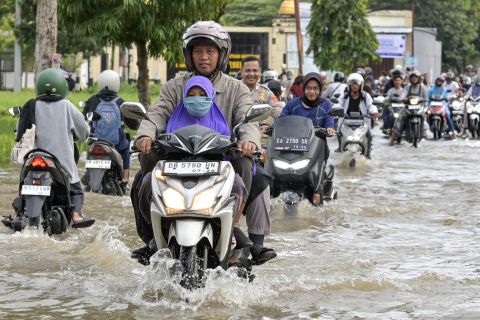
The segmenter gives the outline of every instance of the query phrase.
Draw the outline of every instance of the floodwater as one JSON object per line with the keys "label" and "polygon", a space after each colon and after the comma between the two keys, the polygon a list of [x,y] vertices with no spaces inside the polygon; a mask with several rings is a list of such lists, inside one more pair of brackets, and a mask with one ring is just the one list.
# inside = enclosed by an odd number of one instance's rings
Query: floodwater
{"label": "floodwater", "polygon": [[[51,238],[37,231],[27,231],[15,234],[0,225],[0,319],[169,319],[189,318],[200,319],[480,319],[480,173],[480,141],[422,141],[418,150],[406,144],[390,147],[379,131],[375,129],[373,159],[360,161],[354,170],[345,166],[340,154],[332,152],[331,157],[336,167],[335,185],[340,199],[321,208],[313,208],[305,203],[300,204],[296,213],[284,213],[284,205],[278,198],[272,202],[273,233],[266,241],[279,253],[277,258],[253,270],[257,277],[251,284],[236,277],[233,271],[211,273],[204,288],[192,292],[179,287],[164,269],[173,261],[158,259],[156,264],[145,267],[129,258],[130,250],[142,245],[136,234],[130,199],[87,193],[84,212],[97,218],[96,224],[89,229],[70,230],[61,237]],[[17,169],[0,170],[0,209],[2,214],[11,213],[10,204],[17,191]],[[333,138],[330,144],[332,151],[337,146]]]}

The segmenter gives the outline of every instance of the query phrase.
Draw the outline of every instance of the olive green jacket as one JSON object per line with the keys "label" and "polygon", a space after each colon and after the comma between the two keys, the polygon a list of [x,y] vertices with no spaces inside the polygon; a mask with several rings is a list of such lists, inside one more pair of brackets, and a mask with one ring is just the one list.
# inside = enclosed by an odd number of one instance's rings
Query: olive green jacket
{"label": "olive green jacket", "polygon": [[[216,91],[215,98],[231,130],[245,118],[247,110],[252,106],[252,102],[249,89],[240,81],[223,73],[219,73],[213,81],[213,85]],[[165,132],[168,120],[182,99],[183,95],[184,86],[193,74],[189,73],[170,80],[162,87],[158,100],[149,108],[148,114],[151,120],[157,124],[159,133]],[[250,141],[260,147],[260,135],[258,122],[242,124],[237,131],[237,139],[244,141]],[[148,121],[142,121],[137,133],[137,137],[148,136],[154,139],[156,134],[154,125]]]}

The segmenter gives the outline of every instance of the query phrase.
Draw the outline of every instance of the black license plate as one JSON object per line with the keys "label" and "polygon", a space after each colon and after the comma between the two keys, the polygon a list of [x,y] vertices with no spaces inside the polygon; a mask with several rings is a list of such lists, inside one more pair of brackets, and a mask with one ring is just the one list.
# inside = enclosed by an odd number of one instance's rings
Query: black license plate
{"label": "black license plate", "polygon": [[274,137],[274,150],[281,151],[290,151],[309,152],[310,140],[309,138],[287,137]]}

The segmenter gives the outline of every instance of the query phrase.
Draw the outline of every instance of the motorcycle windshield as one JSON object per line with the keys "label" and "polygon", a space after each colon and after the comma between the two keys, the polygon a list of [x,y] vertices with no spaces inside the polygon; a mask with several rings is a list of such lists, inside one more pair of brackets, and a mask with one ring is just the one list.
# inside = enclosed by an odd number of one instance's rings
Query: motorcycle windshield
{"label": "motorcycle windshield", "polygon": [[287,137],[304,138],[308,138],[312,135],[313,129],[313,124],[311,120],[305,117],[291,115],[293,116],[287,116],[279,117],[276,121],[274,125],[273,137]]}
{"label": "motorcycle windshield", "polygon": [[176,148],[195,155],[208,152],[210,153],[216,149],[222,149],[230,144],[230,137],[224,136],[215,131],[200,125],[190,125],[177,130],[171,134],[175,136],[173,138],[170,134],[164,135],[162,140],[167,140],[167,143]]}

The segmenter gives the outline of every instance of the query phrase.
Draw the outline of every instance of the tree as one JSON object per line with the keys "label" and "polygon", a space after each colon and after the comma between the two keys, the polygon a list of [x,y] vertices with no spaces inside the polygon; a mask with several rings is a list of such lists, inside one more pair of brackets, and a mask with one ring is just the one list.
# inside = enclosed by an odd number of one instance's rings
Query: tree
{"label": "tree", "polygon": [[307,54],[312,52],[314,56],[314,62],[321,69],[340,70],[346,72],[350,72],[354,66],[366,65],[371,61],[377,61],[379,58],[375,51],[378,47],[378,42],[374,33],[366,17],[366,0],[358,0],[354,1],[346,0],[338,0],[334,1],[324,0],[317,0],[313,2],[311,21],[307,27],[307,31],[310,37],[310,45],[307,51]]}
{"label": "tree", "polygon": [[148,0],[139,1],[133,0],[92,0],[88,1],[62,0],[61,5],[62,16],[74,22],[80,30],[88,35],[93,35],[101,30],[105,32],[109,41],[127,48],[135,43],[137,51],[137,64],[139,71],[137,85],[139,100],[147,106],[151,105],[148,91],[149,77],[147,64],[149,56],[156,57],[162,56],[169,61],[179,61],[181,56],[181,38],[183,33],[189,25],[198,20],[215,20],[219,17],[229,0],[178,0],[174,1]]}
{"label": "tree", "polygon": [[283,0],[235,0],[225,7],[225,12],[221,19],[221,23],[225,25],[238,26],[263,26],[272,27],[272,19],[276,17],[279,8]]}
{"label": "tree", "polygon": [[14,0],[3,0],[0,4],[0,52],[8,50],[13,50],[14,40],[14,31],[13,27],[15,18],[15,5]]}
{"label": "tree", "polygon": [[35,66],[34,68],[36,77],[39,72],[49,67],[50,63],[51,55],[56,52],[57,44],[57,0],[37,0],[36,26],[35,47]]}
{"label": "tree", "polygon": [[442,68],[445,70],[453,70],[462,71],[466,65],[480,58],[480,53],[479,49],[480,42],[480,38],[477,31],[480,31],[480,24],[478,19],[480,11],[480,6],[478,1],[466,0],[450,0],[446,6],[443,1],[433,0],[398,0],[394,2],[379,0],[369,0],[369,10],[409,10],[414,9],[414,26],[419,27],[431,27],[437,29],[438,40],[442,42]]}

